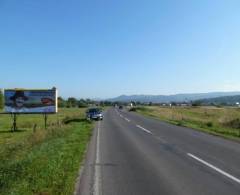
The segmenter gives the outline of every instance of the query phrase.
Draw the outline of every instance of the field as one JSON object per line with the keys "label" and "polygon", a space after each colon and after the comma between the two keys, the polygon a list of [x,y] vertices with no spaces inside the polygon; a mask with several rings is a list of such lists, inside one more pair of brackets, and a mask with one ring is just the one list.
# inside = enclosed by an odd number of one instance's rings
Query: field
{"label": "field", "polygon": [[225,137],[234,139],[239,140],[240,136],[240,108],[229,108],[225,107],[221,108],[213,107],[168,107],[148,106],[143,107],[139,107],[135,110],[139,113],[171,123],[176,125],[189,127],[207,132],[212,134],[219,135]]}
{"label": "field", "polygon": [[90,138],[93,125],[92,123],[85,120],[84,117],[85,110],[76,108],[72,109],[66,109],[59,110],[58,114],[49,116],[48,123],[48,129],[44,130],[44,123],[43,116],[39,115],[22,115],[18,117],[17,122],[19,131],[14,132],[10,132],[11,126],[11,119],[9,115],[0,115],[0,194],[23,195],[34,194],[41,195],[64,194],[73,194],[75,182],[78,175],[80,164],[83,159],[87,144]]}

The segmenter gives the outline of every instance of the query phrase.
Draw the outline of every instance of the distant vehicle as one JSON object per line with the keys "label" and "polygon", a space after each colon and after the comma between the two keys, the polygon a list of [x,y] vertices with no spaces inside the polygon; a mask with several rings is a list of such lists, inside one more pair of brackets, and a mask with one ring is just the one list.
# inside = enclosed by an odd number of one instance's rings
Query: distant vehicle
{"label": "distant vehicle", "polygon": [[123,109],[123,106],[119,106],[119,109]]}
{"label": "distant vehicle", "polygon": [[87,110],[86,115],[87,119],[92,120],[103,120],[103,114],[101,110],[102,109],[96,108],[91,108]]}

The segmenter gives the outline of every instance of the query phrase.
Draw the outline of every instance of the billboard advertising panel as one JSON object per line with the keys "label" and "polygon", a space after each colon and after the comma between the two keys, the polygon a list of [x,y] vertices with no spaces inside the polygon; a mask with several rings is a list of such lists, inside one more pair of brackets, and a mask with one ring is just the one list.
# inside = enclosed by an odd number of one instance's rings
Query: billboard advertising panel
{"label": "billboard advertising panel", "polygon": [[35,89],[10,89],[4,90],[4,97],[5,103],[4,101],[5,112],[8,113],[55,113],[58,111],[57,104],[57,91],[54,87],[54,89],[39,89],[41,90]]}

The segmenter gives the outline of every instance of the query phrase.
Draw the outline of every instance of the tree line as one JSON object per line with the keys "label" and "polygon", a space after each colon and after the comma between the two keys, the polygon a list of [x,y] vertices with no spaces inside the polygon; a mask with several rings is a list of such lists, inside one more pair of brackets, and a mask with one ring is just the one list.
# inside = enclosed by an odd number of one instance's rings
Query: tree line
{"label": "tree line", "polygon": [[[65,99],[61,97],[58,97],[58,107],[63,108],[74,108],[72,107],[85,108],[91,106],[112,106],[113,104],[112,102],[106,101],[96,101],[89,99],[78,99],[74,97],[70,97]],[[3,109],[4,105],[4,99],[2,90],[0,90],[0,109]]]}
{"label": "tree line", "polygon": [[58,107],[63,108],[67,108],[78,107],[80,108],[89,107],[87,106],[92,105],[96,103],[92,100],[88,99],[79,99],[72,97],[68,97],[70,98],[65,99],[61,97],[58,97]]}
{"label": "tree line", "polygon": [[74,97],[70,97],[66,99],[62,98],[63,97],[58,97],[58,107],[61,108],[77,108],[75,107],[81,108],[85,108],[91,106],[110,106],[114,105],[114,103],[109,101],[97,101],[89,99],[78,99]]}

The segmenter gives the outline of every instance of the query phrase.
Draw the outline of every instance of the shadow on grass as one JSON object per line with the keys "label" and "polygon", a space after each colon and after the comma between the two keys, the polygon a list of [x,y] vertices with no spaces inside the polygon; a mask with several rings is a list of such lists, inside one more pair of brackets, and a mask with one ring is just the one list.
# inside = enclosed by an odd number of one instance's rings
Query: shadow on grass
{"label": "shadow on grass", "polygon": [[15,131],[9,130],[0,130],[0,134],[14,133],[19,133],[26,132],[26,130],[19,129]]}
{"label": "shadow on grass", "polygon": [[90,123],[90,121],[86,119],[82,118],[67,118],[62,121],[64,122],[62,123],[67,124],[75,122],[86,122]]}

